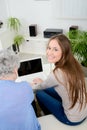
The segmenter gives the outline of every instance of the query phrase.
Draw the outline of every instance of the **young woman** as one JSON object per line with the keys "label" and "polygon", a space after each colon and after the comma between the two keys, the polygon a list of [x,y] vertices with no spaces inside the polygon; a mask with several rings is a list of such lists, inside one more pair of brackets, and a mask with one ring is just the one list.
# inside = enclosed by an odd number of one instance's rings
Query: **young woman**
{"label": "young woman", "polygon": [[71,50],[70,43],[69,39],[64,35],[62,34],[58,35],[56,35],[52,37],[49,41],[47,48],[47,53],[46,51],[48,61],[51,63],[54,63],[55,67],[53,71],[49,74],[48,78],[44,81],[42,79],[38,78],[37,78],[33,80],[33,84],[40,83],[40,88],[43,90],[38,90],[36,93],[37,101],[38,99],[39,104],[46,115],[47,114],[52,113],[58,120],[68,125],[77,125],[83,122],[87,116],[87,98],[85,81],[84,76],[82,69],[80,65],[74,57]]}

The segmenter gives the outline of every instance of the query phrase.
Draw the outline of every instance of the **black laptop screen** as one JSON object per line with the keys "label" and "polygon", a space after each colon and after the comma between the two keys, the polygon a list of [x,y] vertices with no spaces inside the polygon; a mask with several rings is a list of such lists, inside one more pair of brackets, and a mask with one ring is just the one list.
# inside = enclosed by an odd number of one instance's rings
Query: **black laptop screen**
{"label": "black laptop screen", "polygon": [[37,58],[39,59],[35,59],[24,61],[23,60],[20,64],[20,68],[18,70],[18,76],[22,76],[31,74],[43,71],[41,58]]}

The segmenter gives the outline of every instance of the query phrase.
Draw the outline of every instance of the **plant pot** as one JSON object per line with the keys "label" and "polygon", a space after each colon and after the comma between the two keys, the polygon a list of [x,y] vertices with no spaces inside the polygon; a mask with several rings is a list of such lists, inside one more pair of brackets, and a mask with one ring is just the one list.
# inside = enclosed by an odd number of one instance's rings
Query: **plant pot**
{"label": "plant pot", "polygon": [[19,46],[18,44],[13,44],[12,47],[13,50],[16,54],[20,51]]}

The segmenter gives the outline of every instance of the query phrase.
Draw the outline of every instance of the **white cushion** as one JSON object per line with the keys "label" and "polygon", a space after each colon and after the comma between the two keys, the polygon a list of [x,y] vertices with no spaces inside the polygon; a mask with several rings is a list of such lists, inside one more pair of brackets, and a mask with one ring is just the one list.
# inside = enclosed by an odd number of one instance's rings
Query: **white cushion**
{"label": "white cushion", "polygon": [[41,130],[87,130],[87,118],[82,124],[75,126],[69,126],[64,124],[57,120],[54,116],[50,114],[50,115],[43,116],[38,118],[39,121],[41,125]]}

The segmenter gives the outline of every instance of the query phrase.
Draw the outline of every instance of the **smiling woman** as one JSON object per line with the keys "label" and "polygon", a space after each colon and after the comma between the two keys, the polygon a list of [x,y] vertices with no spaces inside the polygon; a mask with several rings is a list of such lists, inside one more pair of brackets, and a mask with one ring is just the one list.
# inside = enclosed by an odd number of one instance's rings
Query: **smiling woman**
{"label": "smiling woman", "polygon": [[[75,59],[72,53],[70,44],[70,40],[63,34],[59,34],[51,37],[48,43],[47,54],[47,58],[49,62],[54,63],[55,67],[51,73],[49,75],[46,80],[43,81],[39,78],[32,80],[36,83],[40,83],[40,89],[42,90],[38,90],[36,93],[36,97],[41,108],[46,115],[51,113],[52,114],[61,122],[68,125],[78,125],[82,123],[84,121],[87,116],[87,100],[86,87],[85,80],[82,68],[78,61]],[[76,110],[76,114],[75,112]]]}

